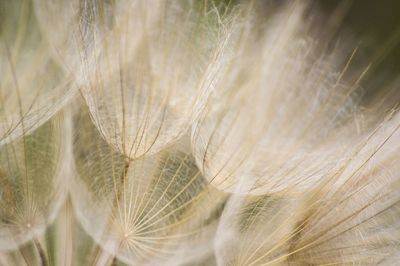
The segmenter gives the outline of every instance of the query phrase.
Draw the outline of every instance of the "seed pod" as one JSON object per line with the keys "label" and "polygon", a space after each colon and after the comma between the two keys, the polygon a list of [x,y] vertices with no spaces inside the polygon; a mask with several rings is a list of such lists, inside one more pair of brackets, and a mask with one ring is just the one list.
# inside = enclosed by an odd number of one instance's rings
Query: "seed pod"
{"label": "seed pod", "polygon": [[135,160],[126,157],[113,147],[103,140],[87,114],[75,119],[76,137],[74,147],[74,152],[77,175],[71,190],[71,195],[78,219],[84,228],[102,248],[126,263],[144,265],[157,263],[162,264],[170,260],[175,263],[187,261],[191,261],[195,258],[201,257],[211,252],[208,242],[215,228],[218,208],[222,205],[224,198],[216,191],[209,187],[196,167],[192,157],[182,149],[172,147],[152,156]]}
{"label": "seed pod", "polygon": [[[196,15],[196,10],[187,9],[176,3],[167,6],[161,1],[155,1],[151,7],[143,1],[134,1],[131,8],[117,9],[112,28],[103,42],[99,44],[101,56],[93,70],[88,90],[82,90],[92,115],[93,121],[105,139],[129,158],[136,158],[157,152],[181,136],[190,126],[204,107],[205,102],[208,96],[218,63],[217,59],[222,44],[215,32],[218,26],[208,22],[209,18]],[[181,25],[178,31],[175,25]],[[192,14],[195,18],[188,16]],[[203,29],[208,26],[208,30]]]}
{"label": "seed pod", "polygon": [[31,0],[17,0],[15,1],[1,1],[0,6],[0,71],[1,75],[0,86],[0,145],[32,132],[57,113],[74,94],[74,89],[68,85],[68,81],[52,59],[48,45],[39,32],[36,19],[33,13]]}
{"label": "seed pod", "polygon": [[392,261],[398,256],[400,233],[400,193],[399,159],[400,145],[400,116],[398,112],[394,117],[384,123],[372,134],[366,139],[362,148],[348,162],[345,169],[341,171],[327,183],[316,191],[311,198],[310,203],[313,207],[304,218],[303,227],[299,232],[297,240],[293,243],[292,256],[294,265],[312,264],[363,265],[393,265]]}
{"label": "seed pod", "polygon": [[334,172],[349,155],[349,151],[362,132],[363,125],[358,125],[358,115],[354,92],[358,88],[357,79],[346,86],[343,77],[346,67],[340,72],[335,71],[337,54],[322,56],[318,55],[315,44],[306,36],[307,25],[303,20],[305,7],[300,3],[296,2],[276,13],[267,21],[257,17],[253,9],[242,11],[244,14],[238,17],[234,33],[231,37],[228,53],[206,111],[192,130],[192,142],[197,164],[211,184],[224,191],[239,193],[261,194],[301,194],[320,182],[329,172]]}
{"label": "seed pod", "polygon": [[[35,0],[43,32],[48,33],[48,38],[57,51],[61,51],[61,60],[74,75],[90,110],[93,121],[105,140],[130,158],[136,158],[157,152],[183,135],[202,110],[212,87],[212,83],[219,64],[218,58],[224,44],[222,22],[217,20],[219,15],[216,11],[205,14],[199,11],[192,1],[179,1],[167,2],[158,0],[110,1],[95,1],[79,0],[69,1],[61,0],[54,2]],[[62,11],[64,15],[60,17],[56,15]]]}
{"label": "seed pod", "polygon": [[[14,249],[31,239],[36,237],[43,233],[46,227],[55,217],[58,208],[65,198],[66,192],[64,180],[61,171],[67,172],[66,168],[61,168],[60,164],[60,159],[63,154],[62,130],[60,126],[60,117],[55,117],[44,124],[29,135],[25,135],[9,143],[0,146],[0,249],[5,250]],[[63,163],[68,164],[64,159]],[[64,165],[61,167],[69,167]]]}

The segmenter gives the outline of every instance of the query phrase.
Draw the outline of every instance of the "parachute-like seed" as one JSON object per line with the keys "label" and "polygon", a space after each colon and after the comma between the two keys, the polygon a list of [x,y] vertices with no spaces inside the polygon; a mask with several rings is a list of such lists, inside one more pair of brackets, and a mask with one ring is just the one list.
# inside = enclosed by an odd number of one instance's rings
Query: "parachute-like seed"
{"label": "parachute-like seed", "polygon": [[22,244],[43,233],[46,227],[55,217],[58,208],[65,197],[65,185],[62,180],[63,176],[58,172],[65,166],[60,164],[60,160],[63,153],[62,139],[60,121],[60,117],[54,117],[30,134],[19,138],[9,143],[0,146],[0,250],[7,250],[14,249]]}
{"label": "parachute-like seed", "polygon": [[[297,1],[149,0],[10,0],[0,2],[0,265],[95,265],[99,266],[158,265],[188,266],[203,265],[397,265],[400,258],[400,114],[397,107],[387,112],[398,103],[398,80],[389,81],[373,94],[363,95],[362,85],[382,79],[379,75],[375,76],[376,62],[397,43],[398,32],[370,58],[372,67],[361,68],[358,48],[342,49],[348,40],[336,40],[336,29],[350,6],[348,0],[340,4],[324,27],[315,22],[320,15],[311,2]],[[73,98],[79,89],[81,98]]]}
{"label": "parachute-like seed", "polygon": [[275,14],[266,22],[257,17],[253,9],[238,17],[234,33],[231,37],[223,66],[206,111],[192,131],[192,142],[197,164],[211,184],[224,191],[257,194],[273,193],[288,194],[300,194],[316,185],[328,175],[336,170],[349,155],[353,146],[363,134],[364,124],[360,118],[354,98],[359,86],[360,75],[345,83],[344,77],[351,62],[352,55],[342,70],[334,72],[337,68],[338,54],[319,55],[316,51],[316,45],[307,36],[307,25],[304,21],[304,6],[297,2]]}
{"label": "parachute-like seed", "polygon": [[208,244],[215,229],[218,210],[222,205],[225,197],[218,192],[208,186],[206,181],[196,167],[191,155],[180,148],[169,148],[152,156],[142,159],[132,160],[121,153],[102,139],[99,132],[93,124],[88,114],[82,111],[80,116],[75,118],[75,127],[76,131],[74,147],[74,152],[77,175],[72,186],[71,194],[77,216],[83,227],[96,241],[104,249],[126,263],[142,265],[172,262],[176,263],[193,260],[208,254],[212,246]]}
{"label": "parachute-like seed", "polygon": [[[64,52],[63,57],[80,56],[79,60],[74,57],[63,61],[74,61],[67,67],[72,68],[79,62],[75,70],[75,75],[90,110],[93,121],[105,140],[130,158],[136,158],[157,152],[183,135],[202,110],[212,88],[213,81],[219,66],[219,58],[225,42],[221,21],[213,20],[216,14],[204,15],[194,8],[193,4],[180,1],[170,2],[155,0],[116,1],[111,3],[87,1],[59,1],[53,4],[47,1],[37,0],[36,5],[44,14],[41,24],[56,48]],[[58,21],[55,17],[56,11],[65,8],[66,14]],[[46,18],[56,21],[54,25],[48,23]],[[73,54],[69,53],[70,49],[78,49]],[[75,40],[78,44],[74,45],[71,40]]]}
{"label": "parachute-like seed", "polygon": [[215,249],[218,265],[387,265],[391,265],[399,255],[400,197],[398,192],[400,188],[400,180],[398,176],[399,160],[398,155],[400,139],[400,117],[398,113],[390,117],[364,139],[354,155],[344,164],[343,168],[327,178],[323,184],[301,197],[285,198],[274,196],[247,196],[235,195],[230,198],[223,212],[215,239]]}
{"label": "parachute-like seed", "polygon": [[8,143],[21,136],[32,132],[56,114],[74,94],[74,89],[67,85],[68,80],[63,78],[63,74],[52,59],[51,55],[48,51],[49,47],[39,32],[32,8],[32,3],[27,0],[17,0],[15,1],[1,1],[0,6],[1,13],[0,20],[0,71],[1,75],[0,86],[0,144]]}
{"label": "parachute-like seed", "polygon": [[400,240],[400,181],[399,177],[400,163],[399,153],[400,145],[400,116],[398,112],[388,121],[383,124],[365,140],[364,145],[357,154],[352,157],[337,177],[332,177],[330,181],[316,191],[310,201],[310,205],[314,206],[304,218],[303,227],[292,249],[293,261],[297,263],[315,264],[350,265],[395,265],[390,263],[399,254]]}

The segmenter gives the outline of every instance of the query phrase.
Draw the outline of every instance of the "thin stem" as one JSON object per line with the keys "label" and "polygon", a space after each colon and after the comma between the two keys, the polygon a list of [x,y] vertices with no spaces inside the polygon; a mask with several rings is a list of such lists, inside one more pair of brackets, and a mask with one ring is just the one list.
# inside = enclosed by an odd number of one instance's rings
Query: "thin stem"
{"label": "thin stem", "polygon": [[41,266],[49,266],[48,258],[47,257],[46,253],[41,244],[37,239],[34,239],[33,242],[35,247],[38,252],[40,263]]}

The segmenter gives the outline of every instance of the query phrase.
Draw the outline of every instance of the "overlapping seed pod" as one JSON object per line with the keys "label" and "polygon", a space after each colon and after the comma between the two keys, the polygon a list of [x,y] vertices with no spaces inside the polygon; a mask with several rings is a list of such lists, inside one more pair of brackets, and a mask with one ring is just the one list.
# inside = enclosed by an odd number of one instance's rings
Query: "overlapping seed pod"
{"label": "overlapping seed pod", "polygon": [[223,203],[225,197],[215,190],[209,187],[206,181],[196,167],[192,157],[185,149],[171,147],[152,156],[141,159],[133,160],[125,156],[103,139],[87,113],[82,112],[75,120],[75,126],[76,134],[74,146],[74,153],[77,175],[72,185],[71,194],[78,219],[85,229],[95,240],[104,249],[126,263],[142,265],[172,262],[175,263],[188,261],[205,256],[210,252],[212,247],[209,243],[215,229],[217,214]]}
{"label": "overlapping seed pod", "polygon": [[0,43],[0,71],[1,75],[0,88],[0,144],[4,144],[33,131],[57,113],[73,95],[73,89],[67,85],[67,81],[60,70],[53,61],[47,44],[40,34],[32,8],[32,3],[28,0],[18,0],[16,1],[1,1],[0,6],[1,14]]}
{"label": "overlapping seed pod", "polygon": [[292,252],[293,265],[315,264],[346,265],[391,265],[398,254],[400,245],[399,241],[400,237],[400,197],[399,193],[400,185],[399,167],[400,135],[400,118],[399,113],[384,123],[366,139],[362,148],[348,162],[345,169],[316,191],[310,202],[314,206],[304,218],[303,227],[292,247]]}
{"label": "overlapping seed pod", "polygon": [[347,67],[335,72],[336,53],[319,57],[315,45],[306,35],[307,25],[303,20],[305,7],[297,2],[279,11],[267,21],[257,18],[253,9],[246,10],[245,16],[239,16],[236,33],[231,35],[230,52],[220,76],[206,112],[193,128],[192,141],[197,164],[209,181],[216,187],[225,191],[256,194],[275,193],[288,194],[300,194],[317,184],[330,172],[334,172],[348,155],[350,144],[355,142],[363,126],[357,118],[357,106],[353,98],[360,75],[345,86],[344,78]]}
{"label": "overlapping seed pod", "polygon": [[16,249],[22,244],[37,237],[44,232],[45,228],[55,217],[58,208],[64,199],[66,194],[66,189],[63,176],[61,172],[62,168],[66,174],[67,161],[63,160],[63,165],[60,164],[64,153],[63,148],[62,130],[61,126],[60,117],[56,116],[45,123],[30,134],[27,134],[6,144],[0,145],[0,249],[5,250]]}
{"label": "overlapping seed pod", "polygon": [[[65,52],[64,57],[73,57],[69,69],[78,63],[78,67],[69,71],[74,73],[91,113],[92,119],[105,140],[132,159],[157,152],[181,136],[198,116],[205,104],[221,62],[219,58],[226,39],[220,18],[215,12],[204,13],[199,11],[193,2],[177,1],[167,3],[159,0],[116,1],[111,3],[104,1],[60,1],[52,2],[37,0],[36,7],[44,13],[42,24],[43,30],[49,33],[48,39],[57,49]],[[54,17],[57,10],[66,10],[65,15],[58,20]],[[73,46],[67,38],[79,44]],[[46,18],[50,19],[54,24],[48,24]]]}
{"label": "overlapping seed pod", "polygon": [[[272,1],[162,0],[13,0],[0,3],[0,265],[191,265],[396,265],[400,255],[400,168],[400,114],[395,110],[376,128],[376,122],[388,114],[381,111],[397,100],[389,94],[359,103],[360,82],[368,70],[352,69],[353,60],[357,61],[356,50],[347,57],[325,37],[333,32],[322,35],[322,45],[310,37],[314,25],[310,25],[310,4],[299,1],[284,3]],[[71,105],[66,105],[78,88],[81,96]]]}

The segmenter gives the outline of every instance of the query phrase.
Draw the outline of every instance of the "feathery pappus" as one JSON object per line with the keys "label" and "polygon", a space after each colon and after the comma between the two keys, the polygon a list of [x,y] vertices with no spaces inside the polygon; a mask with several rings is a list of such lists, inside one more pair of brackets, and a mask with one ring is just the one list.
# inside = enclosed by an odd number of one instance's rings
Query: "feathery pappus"
{"label": "feathery pappus", "polygon": [[392,32],[373,55],[366,55],[356,36],[338,29],[351,8],[351,2],[340,2],[328,16],[321,6],[312,1],[226,0],[13,0],[0,3],[0,265],[110,265],[211,265],[231,266],[284,265],[394,265],[400,264],[400,126],[398,73],[385,75],[377,69],[400,41],[400,27]]}

